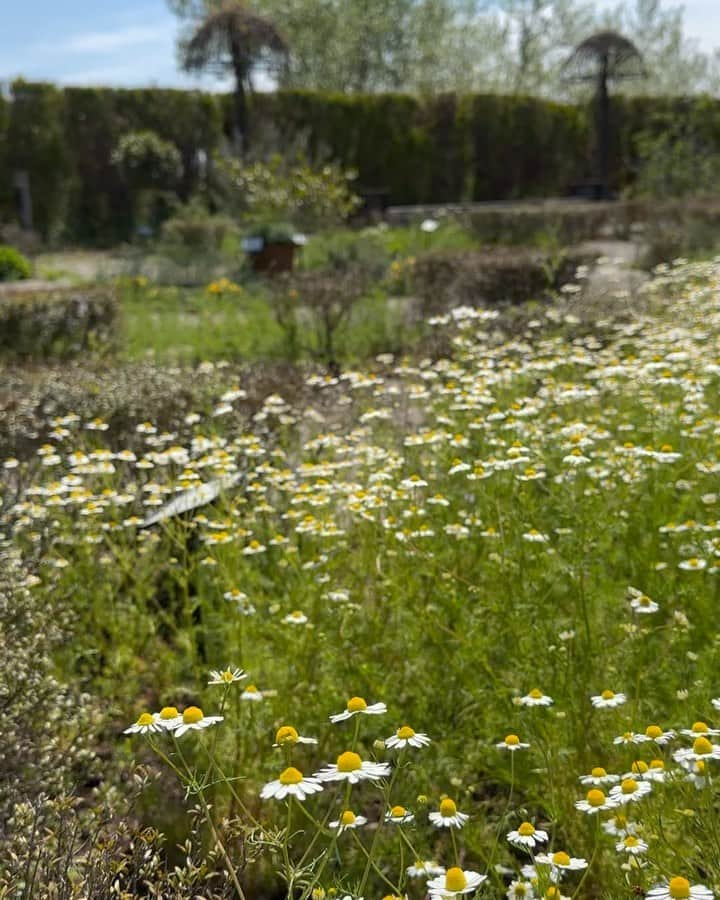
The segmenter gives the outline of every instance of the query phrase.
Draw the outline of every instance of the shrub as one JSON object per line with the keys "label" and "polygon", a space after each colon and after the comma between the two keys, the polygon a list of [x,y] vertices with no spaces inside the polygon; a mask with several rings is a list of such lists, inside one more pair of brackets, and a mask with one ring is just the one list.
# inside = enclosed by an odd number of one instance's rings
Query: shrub
{"label": "shrub", "polygon": [[31,266],[28,260],[17,250],[10,246],[0,245],[0,282],[5,281],[13,281],[27,279],[31,276]]}
{"label": "shrub", "polygon": [[230,217],[210,213],[202,203],[196,200],[180,208],[162,225],[161,240],[169,249],[193,253],[218,253],[228,238],[237,237],[237,227]]}

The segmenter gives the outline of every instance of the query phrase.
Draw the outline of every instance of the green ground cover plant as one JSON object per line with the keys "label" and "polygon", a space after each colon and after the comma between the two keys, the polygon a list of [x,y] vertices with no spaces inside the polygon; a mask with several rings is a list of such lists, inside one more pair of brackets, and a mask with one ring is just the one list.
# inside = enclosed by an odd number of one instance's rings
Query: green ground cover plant
{"label": "green ground cover plant", "polygon": [[[163,429],[148,418],[117,434],[104,419],[66,409],[43,422],[34,453],[5,459],[0,532],[31,577],[23,583],[35,603],[68,608],[72,637],[52,652],[56,670],[100,704],[92,719],[98,745],[111,747],[107,781],[140,760],[152,776],[134,816],[183,840],[203,835],[218,896],[313,898],[483,897],[709,899],[720,886],[716,769],[718,762],[717,602],[720,555],[717,490],[720,353],[719,263],[679,263],[658,268],[640,306],[618,305],[601,316],[583,317],[578,294],[532,311],[510,334],[497,310],[457,307],[428,321],[451,349],[423,360],[383,355],[370,367],[306,373],[302,403],[281,385],[255,404],[233,370],[217,393]],[[35,858],[29,840],[26,867],[0,862],[0,883],[21,891]],[[191,897],[188,850],[177,896]],[[130,865],[117,874],[119,892],[134,884]]]}

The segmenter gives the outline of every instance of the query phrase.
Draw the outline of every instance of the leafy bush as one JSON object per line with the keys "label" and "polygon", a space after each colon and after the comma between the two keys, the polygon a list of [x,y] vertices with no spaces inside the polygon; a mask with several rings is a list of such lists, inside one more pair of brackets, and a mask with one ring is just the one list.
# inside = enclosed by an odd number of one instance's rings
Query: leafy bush
{"label": "leafy bush", "polygon": [[128,132],[121,138],[112,154],[111,159],[114,165],[118,166],[129,183],[135,187],[171,187],[177,182],[182,172],[182,161],[176,146],[150,130]]}
{"label": "leafy bush", "polygon": [[216,253],[220,251],[227,240],[237,237],[237,227],[230,217],[210,213],[202,203],[196,200],[180,208],[168,219],[163,223],[161,234],[162,243],[172,249],[193,253]]}
{"label": "leafy bush", "polygon": [[31,266],[29,261],[17,250],[10,246],[0,245],[0,282],[5,281],[11,281],[27,279],[31,276]]}

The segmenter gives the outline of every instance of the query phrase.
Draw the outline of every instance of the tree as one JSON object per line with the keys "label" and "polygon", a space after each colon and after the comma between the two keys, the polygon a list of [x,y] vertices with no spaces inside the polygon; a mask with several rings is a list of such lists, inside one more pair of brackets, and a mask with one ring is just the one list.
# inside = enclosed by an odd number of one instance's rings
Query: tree
{"label": "tree", "polygon": [[284,37],[272,21],[248,8],[243,0],[223,0],[218,4],[213,4],[205,13],[188,38],[181,43],[181,59],[183,67],[188,71],[213,70],[219,73],[231,72],[235,81],[235,121],[238,149],[242,152],[247,148],[249,132],[247,95],[252,91],[252,72],[261,64],[270,65],[284,59],[287,47]]}

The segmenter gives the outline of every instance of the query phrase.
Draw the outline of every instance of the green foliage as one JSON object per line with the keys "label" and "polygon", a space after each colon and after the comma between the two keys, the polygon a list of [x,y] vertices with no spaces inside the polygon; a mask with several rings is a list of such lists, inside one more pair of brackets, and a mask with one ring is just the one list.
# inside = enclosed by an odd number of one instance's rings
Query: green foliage
{"label": "green foliage", "polygon": [[182,163],[180,153],[175,145],[162,139],[156,132],[149,130],[129,132],[121,137],[111,155],[111,162],[118,167],[129,184],[136,188],[172,188],[182,175]]}
{"label": "green foliage", "polygon": [[170,218],[163,223],[161,237],[162,245],[184,254],[218,253],[226,243],[236,236],[237,226],[233,220],[227,216],[210,213],[200,201],[196,199],[176,210]]}
{"label": "green foliage", "polygon": [[31,275],[32,269],[30,262],[16,249],[10,246],[0,245],[0,282],[28,279]]}
{"label": "green foliage", "polygon": [[304,161],[289,162],[279,154],[274,154],[268,160],[249,163],[225,157],[216,160],[219,190],[224,203],[237,215],[255,223],[289,219],[296,226],[309,229],[332,225],[343,221],[356,209],[359,201],[349,188],[354,173],[344,171],[334,164],[326,164],[317,169]]}

